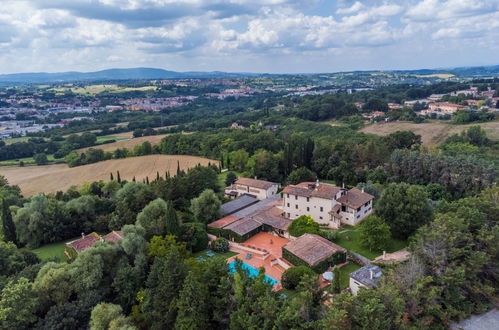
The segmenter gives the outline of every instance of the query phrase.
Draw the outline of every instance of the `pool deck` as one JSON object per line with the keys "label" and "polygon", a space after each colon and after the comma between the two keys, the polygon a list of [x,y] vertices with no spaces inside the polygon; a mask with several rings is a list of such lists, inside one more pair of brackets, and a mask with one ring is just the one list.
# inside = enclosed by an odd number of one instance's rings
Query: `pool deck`
{"label": "pool deck", "polygon": [[[264,266],[266,274],[267,275],[280,282],[282,274],[286,269],[279,264],[271,265],[271,261],[278,258],[282,258],[282,246],[288,243],[290,240],[272,234],[270,233],[262,232],[255,235],[240,245],[244,247],[262,250],[261,254],[252,253],[253,256],[249,259],[244,258],[249,252],[239,248],[237,246],[231,245],[230,250],[235,252],[239,252],[239,254],[227,259],[228,264],[237,258],[241,260],[245,263],[257,269]],[[267,251],[269,255],[264,260],[263,256]],[[276,289],[280,289],[280,283],[275,285]]]}

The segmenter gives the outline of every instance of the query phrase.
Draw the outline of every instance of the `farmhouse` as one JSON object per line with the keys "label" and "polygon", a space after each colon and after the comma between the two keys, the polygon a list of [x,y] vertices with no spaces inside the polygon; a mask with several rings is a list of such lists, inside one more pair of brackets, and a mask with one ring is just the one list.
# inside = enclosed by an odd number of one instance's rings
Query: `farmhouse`
{"label": "farmhouse", "polygon": [[285,259],[295,265],[305,265],[310,267],[319,272],[325,271],[329,266],[345,262],[346,254],[346,249],[329,241],[321,236],[307,233],[301,236],[295,240],[291,241],[282,247],[282,254]]}
{"label": "farmhouse", "polygon": [[72,259],[77,255],[87,249],[91,247],[98,242],[109,242],[114,244],[118,244],[123,238],[122,232],[118,231],[113,231],[108,234],[102,237],[94,232],[85,236],[82,232],[82,238],[66,243],[65,251],[64,252],[68,259]]}
{"label": "farmhouse", "polygon": [[350,289],[353,295],[357,295],[358,291],[362,288],[371,288],[376,286],[382,275],[381,269],[379,266],[367,265],[351,273],[350,272],[350,276],[349,283]]}
{"label": "farmhouse", "polygon": [[334,228],[339,228],[342,224],[351,225],[356,225],[372,212],[372,204],[375,197],[356,188],[348,190],[344,188],[340,188],[330,184],[322,183],[318,182],[303,182],[299,184],[287,186],[283,191],[283,203],[282,207],[284,216],[290,219],[294,219],[303,215],[309,215],[318,223]]}
{"label": "farmhouse", "polygon": [[283,236],[287,236],[287,229],[292,221],[281,216],[281,210],[276,206],[280,203],[278,194],[273,196],[232,214],[208,224],[209,231],[215,235],[224,237],[232,241],[243,242],[259,232],[265,231],[268,232],[273,232],[278,235]]}
{"label": "farmhouse", "polygon": [[257,199],[262,200],[266,199],[276,194],[279,187],[279,184],[267,181],[247,178],[240,178],[233,184],[225,188],[225,195],[230,198],[235,198],[243,194],[247,194],[255,196]]}

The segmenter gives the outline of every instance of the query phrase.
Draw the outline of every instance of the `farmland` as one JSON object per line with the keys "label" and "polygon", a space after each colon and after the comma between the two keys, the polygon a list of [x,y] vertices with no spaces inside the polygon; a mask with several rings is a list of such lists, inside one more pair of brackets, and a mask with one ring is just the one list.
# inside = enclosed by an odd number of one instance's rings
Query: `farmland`
{"label": "farmland", "polygon": [[56,192],[60,190],[64,191],[74,185],[81,185],[87,182],[100,181],[98,180],[108,181],[112,171],[115,175],[118,170],[122,179],[130,181],[135,176],[137,181],[141,181],[148,176],[151,179],[155,178],[158,171],[163,177],[167,170],[172,174],[176,173],[178,163],[182,169],[187,169],[195,166],[199,164],[204,165],[219,163],[218,161],[210,160],[205,158],[190,156],[166,155],[147,155],[149,156],[133,157],[124,159],[110,160],[92,164],[71,168],[64,164],[41,166],[11,167],[5,167],[0,169],[0,174],[6,177],[11,184],[18,185],[26,196],[30,196],[39,192],[50,193]]}
{"label": "farmland", "polygon": [[493,140],[499,140],[499,121],[462,125],[455,125],[440,121],[435,121],[427,123],[422,123],[418,124],[410,122],[404,122],[375,123],[361,129],[362,132],[383,136],[385,136],[400,130],[407,130],[422,136],[423,145],[430,146],[440,144],[448,137],[453,134],[462,132],[471,126],[480,125],[486,132],[488,137]]}
{"label": "farmland", "polygon": [[121,133],[123,135],[117,134],[110,137],[120,141],[90,147],[86,148],[79,149],[78,152],[83,152],[91,148],[97,149],[101,149],[106,152],[111,152],[115,150],[120,148],[124,148],[129,150],[133,149],[134,146],[141,145],[143,142],[148,141],[153,145],[158,144],[167,134],[161,135],[156,135],[133,138],[127,139],[124,135],[129,133]]}
{"label": "farmland", "polygon": [[57,92],[63,92],[70,91],[74,93],[89,96],[93,96],[102,92],[117,93],[135,91],[142,91],[153,90],[157,88],[154,86],[132,87],[122,87],[115,84],[108,84],[104,85],[100,84],[94,85],[89,85],[82,87],[66,87],[54,88],[53,90]]}

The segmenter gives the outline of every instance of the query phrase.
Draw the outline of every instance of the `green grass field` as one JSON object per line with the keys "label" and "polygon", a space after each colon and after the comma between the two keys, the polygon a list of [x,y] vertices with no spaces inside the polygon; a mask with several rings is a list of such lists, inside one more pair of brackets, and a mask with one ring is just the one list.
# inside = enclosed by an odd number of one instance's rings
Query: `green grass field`
{"label": "green grass field", "polygon": [[348,287],[349,285],[349,274],[354,271],[360,268],[362,268],[358,265],[350,262],[346,265],[340,268],[340,286],[342,290]]}
{"label": "green grass field", "polygon": [[[27,157],[29,158],[15,159],[0,161],[0,166],[19,166],[20,161],[23,161],[25,165],[34,165],[36,164],[33,158],[34,157]],[[49,163],[52,162],[56,161],[56,160],[53,155],[47,155],[47,158]]]}
{"label": "green grass field", "polygon": [[210,257],[209,258],[206,254],[206,252],[210,250],[204,250],[193,254],[193,258],[202,257],[207,260],[225,260],[233,256],[238,254],[238,253],[230,251],[223,253],[214,252],[215,254],[214,256]]}
{"label": "green grass field", "polygon": [[[347,249],[360,254],[372,260],[373,259],[381,255],[383,251],[379,250],[375,250],[371,251],[368,249],[360,245],[360,234],[358,231],[358,227],[348,227],[344,226],[339,231],[339,237],[335,241],[335,243]],[[399,240],[393,238],[388,242],[386,252],[391,253],[399,250],[407,246],[407,241]]]}
{"label": "green grass field", "polygon": [[42,260],[52,259],[55,258],[62,262],[66,262],[67,258],[64,253],[65,245],[66,243],[74,240],[78,238],[79,237],[55,243],[45,245],[39,248],[31,250],[34,253]]}
{"label": "green grass field", "polygon": [[106,136],[98,136],[96,142],[97,144],[101,144],[110,141],[118,141],[125,140],[129,139],[127,137],[108,135],[104,135]]}
{"label": "green grass field", "polygon": [[26,136],[23,137],[13,138],[7,139],[3,139],[4,143],[5,141],[6,145],[8,145],[19,142],[23,142],[27,141],[30,137]]}

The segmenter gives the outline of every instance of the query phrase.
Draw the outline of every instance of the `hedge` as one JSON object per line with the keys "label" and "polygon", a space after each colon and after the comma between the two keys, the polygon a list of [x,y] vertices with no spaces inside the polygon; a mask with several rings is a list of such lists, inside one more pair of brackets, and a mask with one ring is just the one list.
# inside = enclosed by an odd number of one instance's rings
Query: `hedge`
{"label": "hedge", "polygon": [[282,256],[287,260],[296,266],[306,266],[312,268],[315,272],[319,273],[323,273],[327,270],[329,266],[335,266],[333,265],[344,263],[346,260],[346,253],[339,251],[335,253],[330,257],[324,260],[315,266],[311,266],[307,263],[287,250],[283,248],[282,251]]}

